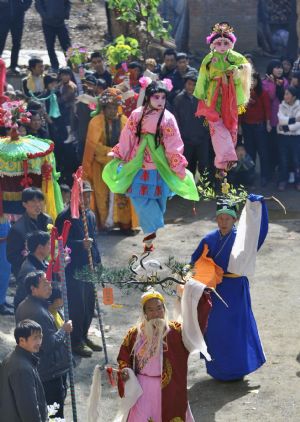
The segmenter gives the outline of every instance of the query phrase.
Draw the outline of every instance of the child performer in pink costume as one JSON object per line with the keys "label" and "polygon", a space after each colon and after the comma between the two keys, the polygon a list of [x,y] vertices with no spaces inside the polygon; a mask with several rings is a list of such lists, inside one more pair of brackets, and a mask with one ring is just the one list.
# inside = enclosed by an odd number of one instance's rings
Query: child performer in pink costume
{"label": "child performer in pink costume", "polygon": [[249,100],[251,80],[251,65],[244,56],[238,53],[233,50],[236,38],[231,27],[225,22],[217,23],[212,29],[211,33],[207,38],[207,42],[210,46],[211,51],[202,61],[194,95],[199,101],[196,116],[205,116],[209,124],[210,132],[215,155],[215,165],[222,177],[224,172],[228,171],[237,160],[235,149],[237,139],[238,119],[238,114],[245,112],[245,106]]}
{"label": "child performer in pink costume", "polygon": [[183,155],[183,143],[174,115],[165,109],[167,92],[173,88],[170,80],[152,82],[150,78],[144,77],[139,80],[145,91],[145,97],[143,105],[132,112],[125,127],[121,133],[119,143],[113,148],[111,154],[116,158],[105,166],[102,177],[113,193],[127,193],[130,197],[145,235],[144,241],[145,245],[145,251],[152,251],[157,229],[164,227],[164,215],[166,208],[167,198],[175,194],[190,200],[199,200],[198,194],[192,174],[186,168],[187,162]]}

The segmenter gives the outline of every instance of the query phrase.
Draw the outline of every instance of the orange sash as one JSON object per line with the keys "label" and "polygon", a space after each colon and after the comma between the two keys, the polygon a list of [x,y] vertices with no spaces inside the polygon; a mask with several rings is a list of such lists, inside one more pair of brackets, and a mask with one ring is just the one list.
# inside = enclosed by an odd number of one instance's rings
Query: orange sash
{"label": "orange sash", "polygon": [[194,272],[193,279],[194,279],[210,287],[216,288],[217,284],[221,283],[223,276],[224,272],[222,268],[215,263],[212,258],[206,256],[209,252],[207,243],[204,246],[203,252],[200,258],[196,262],[194,266]]}

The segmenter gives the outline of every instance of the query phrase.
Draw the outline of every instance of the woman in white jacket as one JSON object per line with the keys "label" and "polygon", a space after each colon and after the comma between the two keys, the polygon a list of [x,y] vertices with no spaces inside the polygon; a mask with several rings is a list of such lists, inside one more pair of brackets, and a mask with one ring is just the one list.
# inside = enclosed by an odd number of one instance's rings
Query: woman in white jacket
{"label": "woman in white jacket", "polygon": [[279,121],[277,127],[279,154],[279,183],[278,188],[280,192],[285,190],[288,179],[289,164],[291,163],[293,170],[295,173],[295,186],[298,191],[300,191],[300,102],[297,98],[297,89],[293,87],[290,87],[285,90],[284,99],[279,107],[278,118]]}

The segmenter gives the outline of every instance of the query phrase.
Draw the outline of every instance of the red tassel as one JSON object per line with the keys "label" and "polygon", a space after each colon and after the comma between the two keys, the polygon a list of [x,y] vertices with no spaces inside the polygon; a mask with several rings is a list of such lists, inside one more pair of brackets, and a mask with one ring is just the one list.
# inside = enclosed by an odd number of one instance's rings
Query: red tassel
{"label": "red tassel", "polygon": [[124,388],[124,382],[122,376],[122,372],[119,370],[117,374],[117,382],[119,394],[119,395],[122,399],[124,396],[125,389]]}
{"label": "red tassel", "polygon": [[142,185],[140,189],[140,195],[143,196],[147,194],[148,192],[148,186],[144,185]]}
{"label": "red tassel", "polygon": [[62,233],[63,245],[65,248],[65,244],[66,245],[69,233],[72,223],[68,220],[64,221],[64,223]]}
{"label": "red tassel", "polygon": [[113,375],[113,369],[112,367],[108,367],[107,366],[106,371],[108,375],[109,381],[112,386],[115,386],[116,385],[115,382]]}
{"label": "red tassel", "polygon": [[53,265],[54,262],[51,259],[48,266],[48,267],[46,271],[46,279],[50,282],[52,281]]}
{"label": "red tassel", "polygon": [[161,186],[156,186],[155,192],[155,196],[161,196],[162,192]]}
{"label": "red tassel", "polygon": [[150,180],[149,179],[149,174],[147,170],[144,170],[141,176],[141,180],[146,181]]}
{"label": "red tassel", "polygon": [[41,171],[43,179],[45,180],[46,186],[46,194],[48,191],[48,183],[51,179],[52,175],[52,167],[50,163],[48,163],[45,161],[41,167]]}

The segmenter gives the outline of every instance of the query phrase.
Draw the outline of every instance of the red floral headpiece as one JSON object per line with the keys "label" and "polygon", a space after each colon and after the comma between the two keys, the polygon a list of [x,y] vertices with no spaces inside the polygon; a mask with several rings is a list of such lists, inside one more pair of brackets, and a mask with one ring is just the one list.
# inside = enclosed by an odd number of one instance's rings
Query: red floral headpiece
{"label": "red floral headpiece", "polygon": [[235,43],[237,39],[233,32],[234,31],[232,27],[226,22],[216,23],[212,28],[212,32],[211,33],[206,39],[207,44],[211,44],[215,40],[222,37],[225,38],[229,39],[233,44]]}

